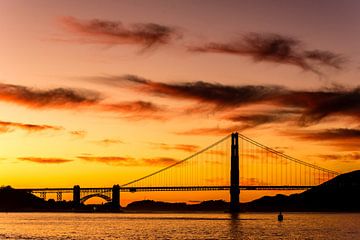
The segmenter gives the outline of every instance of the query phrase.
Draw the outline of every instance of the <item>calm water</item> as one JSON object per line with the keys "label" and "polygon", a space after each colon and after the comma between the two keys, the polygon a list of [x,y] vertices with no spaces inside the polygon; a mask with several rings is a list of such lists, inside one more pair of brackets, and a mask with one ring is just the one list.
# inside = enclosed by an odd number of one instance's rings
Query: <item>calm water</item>
{"label": "calm water", "polygon": [[329,214],[307,213],[285,213],[283,222],[277,222],[277,214],[241,214],[237,217],[232,217],[228,214],[171,214],[167,213],[159,214],[107,214],[63,213],[0,213],[0,239],[350,239],[355,240],[360,238],[360,214]]}

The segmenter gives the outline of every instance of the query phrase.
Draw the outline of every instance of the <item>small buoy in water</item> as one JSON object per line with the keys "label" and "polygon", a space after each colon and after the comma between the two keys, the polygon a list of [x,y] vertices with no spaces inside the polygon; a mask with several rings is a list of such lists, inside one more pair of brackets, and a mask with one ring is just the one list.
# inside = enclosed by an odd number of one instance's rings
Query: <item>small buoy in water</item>
{"label": "small buoy in water", "polygon": [[283,221],[283,216],[281,211],[280,210],[278,217],[278,221]]}

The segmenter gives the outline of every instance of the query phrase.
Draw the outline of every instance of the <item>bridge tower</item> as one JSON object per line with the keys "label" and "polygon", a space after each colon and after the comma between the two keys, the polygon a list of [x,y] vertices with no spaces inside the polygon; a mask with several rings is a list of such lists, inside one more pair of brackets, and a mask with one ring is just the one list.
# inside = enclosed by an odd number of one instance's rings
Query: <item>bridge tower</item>
{"label": "bridge tower", "polygon": [[235,212],[239,212],[240,208],[239,201],[240,194],[239,185],[239,152],[238,137],[238,133],[232,133],[231,138],[231,159],[230,180],[230,212],[235,213]]}
{"label": "bridge tower", "polygon": [[80,187],[79,185],[75,185],[73,188],[73,203],[74,207],[79,207],[80,205]]}
{"label": "bridge tower", "polygon": [[112,201],[111,203],[113,208],[116,209],[120,209],[120,186],[118,185],[113,185],[112,192]]}

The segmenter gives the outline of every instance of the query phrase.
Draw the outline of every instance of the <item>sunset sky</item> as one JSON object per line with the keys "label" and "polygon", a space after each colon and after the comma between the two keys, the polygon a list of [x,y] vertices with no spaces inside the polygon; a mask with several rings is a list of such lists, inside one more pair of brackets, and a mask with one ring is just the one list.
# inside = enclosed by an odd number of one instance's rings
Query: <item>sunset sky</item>
{"label": "sunset sky", "polygon": [[[86,187],[98,187],[124,183],[155,171],[184,158],[235,131],[273,148],[282,149],[286,154],[342,173],[360,168],[360,153],[360,1],[315,1],[186,1],[140,1],[136,0],[108,1],[2,1],[0,7],[0,184],[21,188],[30,187],[71,187],[76,184]],[[121,196],[127,201],[131,199],[153,198],[172,201],[214,199],[228,199],[228,193],[171,193],[151,193]],[[244,194],[241,200],[251,199]]]}

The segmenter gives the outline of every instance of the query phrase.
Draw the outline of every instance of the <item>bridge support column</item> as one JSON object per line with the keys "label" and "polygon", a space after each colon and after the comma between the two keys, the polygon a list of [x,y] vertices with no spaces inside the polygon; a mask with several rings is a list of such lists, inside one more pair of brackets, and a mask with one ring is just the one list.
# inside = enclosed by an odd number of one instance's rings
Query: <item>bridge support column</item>
{"label": "bridge support column", "polygon": [[117,210],[118,209],[120,209],[120,186],[118,185],[114,185],[112,189],[112,207]]}
{"label": "bridge support column", "polygon": [[79,185],[75,185],[73,188],[73,206],[75,207],[79,207],[80,205],[80,187]]}
{"label": "bridge support column", "polygon": [[230,212],[232,213],[239,212],[240,210],[239,200],[240,196],[239,181],[239,152],[238,137],[238,133],[232,133],[231,138],[231,160],[230,181]]}

